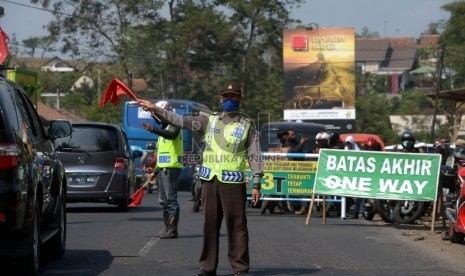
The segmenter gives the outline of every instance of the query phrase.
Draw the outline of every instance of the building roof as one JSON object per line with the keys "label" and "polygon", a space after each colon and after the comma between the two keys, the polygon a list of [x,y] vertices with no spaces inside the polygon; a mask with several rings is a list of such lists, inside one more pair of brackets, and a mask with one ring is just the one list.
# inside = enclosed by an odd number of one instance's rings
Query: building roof
{"label": "building roof", "polygon": [[371,61],[378,61],[380,65],[378,71],[382,73],[395,73],[399,74],[407,70],[411,70],[416,59],[416,40],[412,37],[399,37],[397,38],[357,38],[355,42],[355,60],[368,62]]}
{"label": "building roof", "polygon": [[92,79],[90,77],[86,76],[81,76],[72,86],[70,90],[73,91],[80,89],[84,87],[92,88],[94,87],[94,83]]}
{"label": "building roof", "polygon": [[428,48],[437,46],[439,39],[439,35],[421,35],[420,39],[419,40],[418,48]]}
{"label": "building roof", "polygon": [[86,121],[83,118],[71,112],[61,109],[57,110],[50,107],[46,105],[39,101],[37,104],[36,108],[39,115],[40,116],[44,119],[48,121],[55,120],[67,120],[71,122],[82,121]]}
{"label": "building roof", "polygon": [[[439,99],[453,100],[459,102],[465,102],[465,90],[464,88],[460,88],[462,89],[448,90],[439,92],[437,95]],[[434,99],[436,97],[436,93],[431,93],[427,95],[427,96]]]}
{"label": "building roof", "polygon": [[65,72],[70,72],[74,71],[74,68],[65,61],[56,56],[46,62],[41,68],[42,71]]}
{"label": "building roof", "polygon": [[386,58],[388,50],[390,46],[389,40],[385,38],[356,38],[355,43],[355,61],[382,61]]}

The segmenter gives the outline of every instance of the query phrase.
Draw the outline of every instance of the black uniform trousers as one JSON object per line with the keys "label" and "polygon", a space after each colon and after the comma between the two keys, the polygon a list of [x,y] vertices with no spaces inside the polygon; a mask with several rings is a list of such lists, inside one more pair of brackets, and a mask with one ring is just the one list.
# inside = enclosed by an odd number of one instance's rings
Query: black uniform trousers
{"label": "black uniform trousers", "polygon": [[227,184],[220,182],[215,176],[211,181],[203,181],[201,202],[205,219],[203,233],[203,246],[199,262],[200,270],[211,272],[215,272],[218,266],[219,240],[222,221],[224,216],[227,231],[228,247],[228,260],[234,272],[249,270],[249,257],[248,240],[249,242],[246,213],[246,183],[234,184]]}

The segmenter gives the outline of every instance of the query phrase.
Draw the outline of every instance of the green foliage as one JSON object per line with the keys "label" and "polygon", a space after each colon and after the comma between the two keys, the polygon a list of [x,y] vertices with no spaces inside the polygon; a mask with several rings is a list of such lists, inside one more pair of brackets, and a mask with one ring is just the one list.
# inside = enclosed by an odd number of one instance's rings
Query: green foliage
{"label": "green foliage", "polygon": [[414,90],[409,90],[411,91],[406,91],[401,94],[402,98],[401,101],[401,105],[399,105],[397,109],[393,111],[393,115],[407,115],[418,114],[429,115],[433,114],[434,110],[434,104],[432,99],[427,97],[426,96],[424,91]]}
{"label": "green foliage", "polygon": [[122,121],[124,105],[124,100],[122,99],[119,104],[115,106],[110,103],[108,103],[101,108],[99,106],[99,101],[96,100],[90,105],[83,107],[83,113],[88,121],[94,121],[110,123],[119,124],[121,125]]}
{"label": "green foliage", "polygon": [[358,94],[363,94],[384,93],[388,91],[387,82],[387,76],[378,75],[368,72],[362,73],[359,68],[356,71],[356,90]]}
{"label": "green foliage", "polygon": [[440,43],[444,48],[445,52],[444,59],[444,64],[446,64],[454,70],[453,82],[456,88],[465,86],[465,55],[463,54],[465,51],[465,1],[455,1],[443,6],[444,10],[451,14],[443,32],[440,36]]}
{"label": "green foliage", "polygon": [[357,132],[366,133],[374,133],[379,135],[383,140],[387,144],[397,143],[398,138],[396,133],[391,127],[389,115],[390,115],[390,104],[384,95],[378,94],[369,94],[367,95],[357,97],[356,102],[356,118]]}
{"label": "green foliage", "polygon": [[31,58],[35,56],[36,52],[36,50],[41,50],[41,58],[43,58],[45,53],[48,52],[55,51],[55,50],[52,45],[56,42],[55,39],[50,36],[42,36],[40,37],[32,37],[22,40],[22,45],[26,48],[26,52]]}
{"label": "green foliage", "polygon": [[40,38],[38,37],[30,37],[30,38],[22,40],[22,42],[23,46],[27,49],[27,53],[30,57],[34,57],[36,49],[39,47],[40,43]]}

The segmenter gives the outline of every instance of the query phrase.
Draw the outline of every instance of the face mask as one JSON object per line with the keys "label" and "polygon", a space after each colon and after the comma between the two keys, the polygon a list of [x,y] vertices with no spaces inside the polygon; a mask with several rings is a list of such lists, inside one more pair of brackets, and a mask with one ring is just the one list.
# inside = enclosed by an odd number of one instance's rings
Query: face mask
{"label": "face mask", "polygon": [[407,140],[402,142],[402,146],[406,149],[412,149],[414,146],[414,142],[410,140]]}
{"label": "face mask", "polygon": [[241,102],[231,99],[227,99],[223,101],[222,105],[223,107],[223,111],[227,112],[231,112],[238,111],[240,103]]}

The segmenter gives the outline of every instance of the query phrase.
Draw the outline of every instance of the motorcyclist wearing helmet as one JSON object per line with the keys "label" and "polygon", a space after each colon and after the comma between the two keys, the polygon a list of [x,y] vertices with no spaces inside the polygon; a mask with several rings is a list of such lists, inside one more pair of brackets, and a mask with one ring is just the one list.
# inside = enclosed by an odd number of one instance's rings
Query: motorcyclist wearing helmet
{"label": "motorcyclist wearing helmet", "polygon": [[314,153],[319,153],[320,149],[325,148],[330,148],[331,140],[330,141],[330,136],[328,133],[324,132],[319,132],[316,136],[315,138],[317,146],[316,147],[314,151]]}
{"label": "motorcyclist wearing helmet", "polygon": [[410,130],[407,130],[402,133],[400,137],[400,142],[402,146],[404,152],[418,152],[418,151],[415,147],[415,142],[416,142],[415,138],[413,134]]}
{"label": "motorcyclist wearing helmet", "polygon": [[147,149],[143,154],[141,158],[141,162],[143,166],[143,171],[145,172],[146,178],[144,181],[147,181],[149,177],[151,179],[150,180],[147,186],[147,190],[149,194],[153,192],[154,190],[158,190],[157,182],[156,179],[153,174],[153,169],[155,168],[156,162],[155,144],[153,142],[149,142],[148,144],[147,142]]}
{"label": "motorcyclist wearing helmet", "polygon": [[342,149],[344,146],[341,140],[340,141],[340,136],[338,133],[334,132],[330,132],[329,135],[329,148],[338,149]]}
{"label": "motorcyclist wearing helmet", "polygon": [[446,165],[449,157],[449,145],[448,147],[449,142],[445,139],[440,139],[440,140],[435,142],[434,144],[435,152],[439,154],[441,154],[441,165]]}
{"label": "motorcyclist wearing helmet", "polygon": [[454,157],[454,170],[457,171],[465,167],[465,145],[455,148],[453,155]]}

